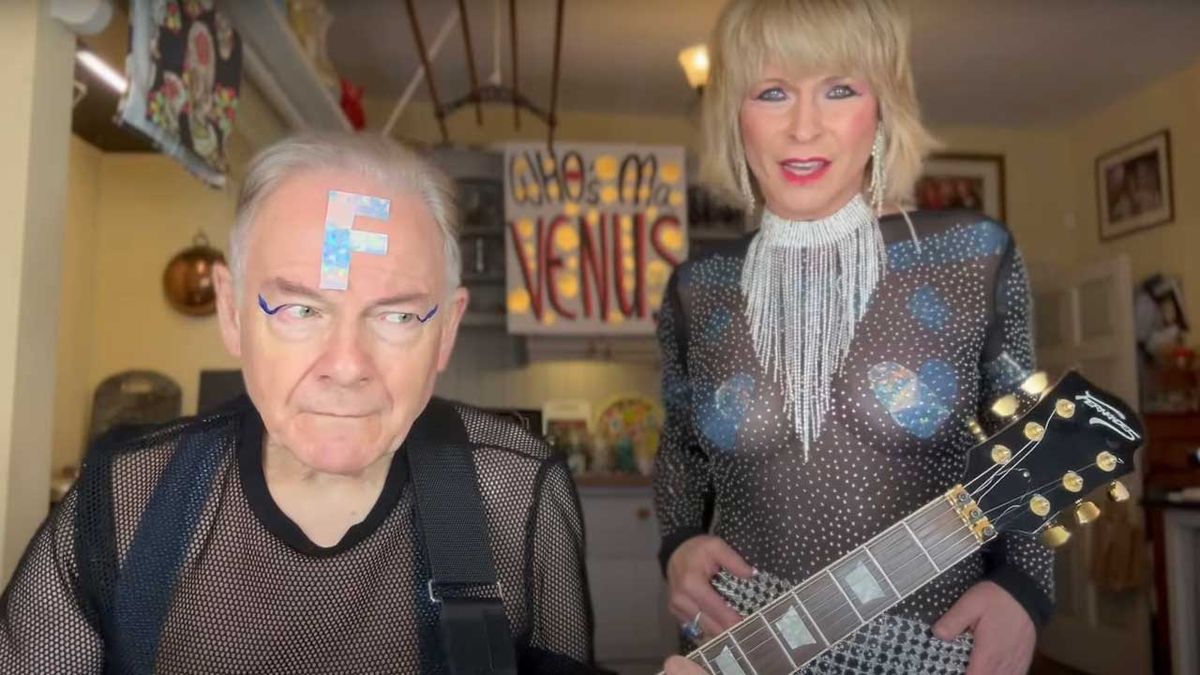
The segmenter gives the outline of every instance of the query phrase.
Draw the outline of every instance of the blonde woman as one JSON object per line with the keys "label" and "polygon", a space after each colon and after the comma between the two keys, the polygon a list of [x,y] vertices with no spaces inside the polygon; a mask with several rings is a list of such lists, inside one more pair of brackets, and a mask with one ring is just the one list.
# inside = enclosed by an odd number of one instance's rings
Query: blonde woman
{"label": "blonde woman", "polygon": [[[973,438],[966,425],[985,403],[1019,383],[1032,367],[1027,280],[1021,258],[1005,225],[970,211],[903,211],[931,139],[921,124],[910,67],[908,25],[898,3],[885,0],[734,0],[722,12],[712,40],[712,74],[703,104],[707,178],[756,212],[758,230],[727,249],[689,261],[677,269],[665,296],[659,331],[667,421],[654,481],[671,610],[694,644],[716,635],[782,591],[805,580],[934,499],[959,480]],[[1037,628],[1052,612],[1052,554],[1026,537],[1004,535],[965,559],[810,663],[811,673],[860,673],[1024,672],[1031,660]],[[667,665],[683,673],[693,665],[677,657]],[[865,579],[863,598],[884,591]]]}

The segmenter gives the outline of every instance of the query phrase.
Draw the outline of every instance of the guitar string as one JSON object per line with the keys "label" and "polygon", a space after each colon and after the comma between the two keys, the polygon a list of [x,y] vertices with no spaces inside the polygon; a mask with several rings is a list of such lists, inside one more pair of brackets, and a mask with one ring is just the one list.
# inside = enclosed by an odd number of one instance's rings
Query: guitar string
{"label": "guitar string", "polygon": [[[857,621],[853,630],[834,641],[823,640],[827,644],[819,652],[809,659],[809,661],[825,651],[853,634],[863,626],[914,593],[922,587],[940,576],[942,572],[949,569],[960,562],[975,551],[976,546],[970,546],[957,555],[946,568],[926,580],[910,593],[903,597],[894,596],[890,602],[871,615],[870,619],[866,621]],[[770,630],[770,625],[765,617],[760,616],[765,609],[777,604],[778,599],[768,604],[763,610],[759,610],[736,625],[709,640],[705,644],[687,655],[688,657],[699,655],[707,661],[702,652],[710,645],[728,636],[745,656],[745,651],[741,646],[741,640],[731,635],[739,627],[757,617],[761,618],[765,627],[756,629],[742,638],[742,640],[749,639],[766,630]],[[796,595],[796,600],[810,615],[819,610],[808,609]],[[973,534],[959,540],[955,545],[975,539]],[[795,588],[780,596],[780,599],[786,600],[785,596],[789,594],[795,595]],[[827,607],[829,603],[824,602],[822,606]],[[759,641],[760,645],[767,640]],[[937,502],[932,502],[929,506]]]}
{"label": "guitar string", "polygon": [[[727,635],[740,647],[741,643],[769,630],[769,623],[763,615],[765,610],[775,606],[782,601],[790,602],[787,598],[790,594],[811,614],[823,614],[833,603],[844,606],[843,614],[852,612],[856,619],[862,618],[855,608],[845,602],[840,593],[834,593],[830,599],[811,608],[807,607],[800,598],[798,593],[807,581],[788,590],[726,631],[711,639],[708,643],[714,642]],[[1044,433],[1037,441],[1028,441],[1018,452],[1013,461],[993,465],[965,485],[963,489],[983,479],[985,486],[995,481],[980,494],[980,499],[986,496],[999,485],[1010,472],[1019,468],[1021,463],[1037,448],[1048,434]],[[945,541],[954,535],[953,532],[944,536],[919,555],[913,557],[897,566],[891,575],[884,571],[880,565],[876,565],[889,583],[892,577],[898,574],[907,567],[920,561],[929,562],[929,558],[933,558],[934,549],[941,547],[946,550],[937,551],[938,556],[964,543],[976,539],[975,535],[968,527],[967,534],[958,540],[947,545]],[[868,623],[894,605],[915,593],[917,588],[905,595],[892,594],[892,602],[876,611],[865,621],[856,621],[857,628]],[[907,518],[874,537],[872,541],[883,537],[901,526],[911,518],[921,515],[925,511],[938,504],[940,500],[935,499],[916,511]],[[761,619],[766,628],[758,628],[739,639],[732,635],[739,627],[757,618]],[[985,513],[991,514],[999,510],[1005,510],[997,517],[997,522],[1007,515],[1008,506],[1024,499],[1031,492],[1027,490],[1025,495],[1013,498],[989,509]],[[879,549],[879,556],[893,554],[897,550],[921,545],[918,536],[915,541],[907,541]],[[936,573],[924,583],[931,581],[973,552],[977,548],[973,545],[968,547],[958,556],[958,560]],[[958,516],[954,509],[941,513],[917,528],[928,531],[933,524],[949,515]],[[847,558],[860,551],[869,551],[870,541],[842,557]],[[839,559],[814,575],[814,579],[824,571],[833,576],[830,570],[843,560]],[[1052,412],[1045,422],[1043,427],[1047,432],[1057,413]],[[1052,480],[1034,488],[1033,492],[1037,492],[1056,482]],[[1095,467],[1095,463],[1077,469],[1081,471]],[[760,641],[757,647],[768,641],[774,641],[771,635],[768,639]],[[994,473],[998,475],[989,477],[987,473]],[[838,584],[834,576],[833,584]],[[701,651],[701,646],[693,654]],[[913,529],[914,537],[917,530]]]}
{"label": "guitar string", "polygon": [[[767,628],[758,628],[744,636],[740,640],[732,635],[739,627],[751,621],[756,617],[760,616],[764,610],[776,604],[781,599],[790,594],[795,596],[797,602],[810,614],[824,614],[827,609],[835,604],[845,605],[845,609],[841,614],[852,613],[856,620],[860,615],[836,593],[832,595],[831,599],[815,605],[811,608],[804,604],[798,594],[799,589],[808,583],[807,581],[794,587],[766,605],[763,609],[755,612],[727,630],[707,641],[706,645],[718,641],[727,634],[736,644],[740,645],[741,640],[747,640],[769,629],[769,624],[764,617],[760,617]],[[943,555],[946,551],[963,543],[974,540],[975,536],[968,531],[968,535],[948,544],[943,543],[951,537],[953,533],[945,536],[927,549],[931,557]],[[903,600],[908,595],[901,597],[893,594],[893,601],[883,607],[866,621],[855,620],[855,630],[866,624],[887,609]],[[925,583],[932,580],[974,551],[976,547],[973,544],[954,557],[956,558],[952,563],[929,578]],[[924,525],[926,526],[948,515],[954,516],[957,520],[957,513],[952,510],[938,515]],[[939,501],[935,500],[913,514],[914,516],[931,507],[938,505]],[[825,571],[841,562],[842,558],[821,570]],[[843,557],[844,560],[854,554],[858,549]],[[838,618],[836,614],[825,618]],[[938,551],[938,547],[947,547]],[[703,646],[696,651],[703,650]],[[814,577],[821,574],[819,571]],[[832,581],[835,585],[838,581]]]}
{"label": "guitar string", "polygon": [[[808,581],[796,586],[777,597],[727,631],[740,649],[742,643],[769,629],[769,623],[764,615],[766,610],[782,602],[792,603],[786,596],[791,595],[811,614],[824,615],[831,605],[837,604],[844,607],[840,614],[852,614],[857,618],[861,618],[860,614],[843,600],[838,592],[831,594],[831,598],[810,608],[799,596],[800,590]],[[928,558],[933,558],[935,554],[940,557],[948,550],[952,550],[962,544],[976,539],[975,534],[968,529],[967,534],[956,541],[946,544],[946,540],[955,535],[954,531],[946,535],[926,548],[925,552],[920,555],[914,556],[899,565],[889,575],[880,565],[876,565],[889,582],[903,570],[919,561],[929,562]],[[914,536],[919,531],[925,532],[931,529],[938,529],[933,527],[939,520],[958,515],[954,509],[942,512],[913,529]],[[889,528],[871,540],[875,541],[900,527],[911,518],[922,515],[933,506],[939,505],[940,501],[935,499],[916,511],[903,521]],[[761,618],[766,628],[758,628],[740,638],[731,635],[741,626],[757,618]],[[915,589],[902,596],[892,593],[892,602],[873,613],[867,621],[855,621],[859,626],[864,625],[892,606],[915,593]],[[903,548],[921,547],[919,535],[915,540],[909,540],[902,544],[895,544],[879,550],[879,555],[884,556]],[[999,510],[1006,510],[997,519],[1005,517],[1009,504],[1022,500],[1024,496],[1011,499],[987,510],[986,513],[991,514]],[[870,551],[870,541],[843,557],[843,560],[861,551]],[[973,552],[976,547],[972,544],[956,556],[960,560]],[[957,563],[957,561],[937,572],[926,583],[937,577]],[[1034,488],[1036,492],[1056,483],[1055,479]],[[826,572],[840,563],[842,558],[821,570]],[[1075,471],[1084,471],[1097,465],[1094,463],[1080,468]],[[775,641],[768,635],[767,638],[759,642],[757,646],[769,641]],[[823,618],[836,619],[840,615],[834,614]],[[710,642],[718,640],[721,636],[716,636]],[[1056,490],[1066,489],[1061,487]],[[836,579],[832,583],[837,584]]]}

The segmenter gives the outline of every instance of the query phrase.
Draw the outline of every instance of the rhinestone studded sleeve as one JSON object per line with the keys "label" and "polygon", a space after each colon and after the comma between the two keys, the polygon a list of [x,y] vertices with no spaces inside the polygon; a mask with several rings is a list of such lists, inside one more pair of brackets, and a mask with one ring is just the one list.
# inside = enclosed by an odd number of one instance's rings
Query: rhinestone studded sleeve
{"label": "rhinestone studded sleeve", "polygon": [[686,266],[672,276],[664,293],[664,301],[657,332],[662,358],[662,386],[665,420],[655,467],[655,497],[663,543],[660,552],[660,563],[664,566],[671,553],[687,538],[704,532],[708,525],[708,515],[712,510],[713,488],[709,478],[708,456],[697,443],[686,360],[687,327],[678,292],[679,273],[686,272]]}

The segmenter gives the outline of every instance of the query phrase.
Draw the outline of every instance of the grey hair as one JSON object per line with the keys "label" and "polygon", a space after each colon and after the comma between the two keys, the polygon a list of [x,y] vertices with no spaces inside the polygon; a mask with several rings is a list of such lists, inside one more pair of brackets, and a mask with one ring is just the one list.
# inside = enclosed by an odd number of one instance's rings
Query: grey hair
{"label": "grey hair", "polygon": [[461,280],[461,255],[458,240],[459,224],[453,184],[446,174],[412,150],[381,136],[338,132],[306,132],[280,140],[259,152],[251,162],[238,196],[235,219],[230,236],[230,266],[235,286],[240,291],[244,277],[250,229],[258,209],[288,178],[311,171],[342,170],[366,176],[394,189],[415,194],[424,202],[436,222],[443,237],[447,292],[458,288]]}

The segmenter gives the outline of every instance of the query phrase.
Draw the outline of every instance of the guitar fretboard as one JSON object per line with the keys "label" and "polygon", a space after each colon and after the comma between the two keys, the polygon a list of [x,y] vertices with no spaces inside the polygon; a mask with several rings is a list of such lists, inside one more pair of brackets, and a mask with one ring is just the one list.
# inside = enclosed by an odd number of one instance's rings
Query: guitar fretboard
{"label": "guitar fretboard", "polygon": [[787,675],[797,670],[817,656],[979,548],[977,539],[945,498],[940,497],[786,593],[688,656],[688,658],[715,675]]}

